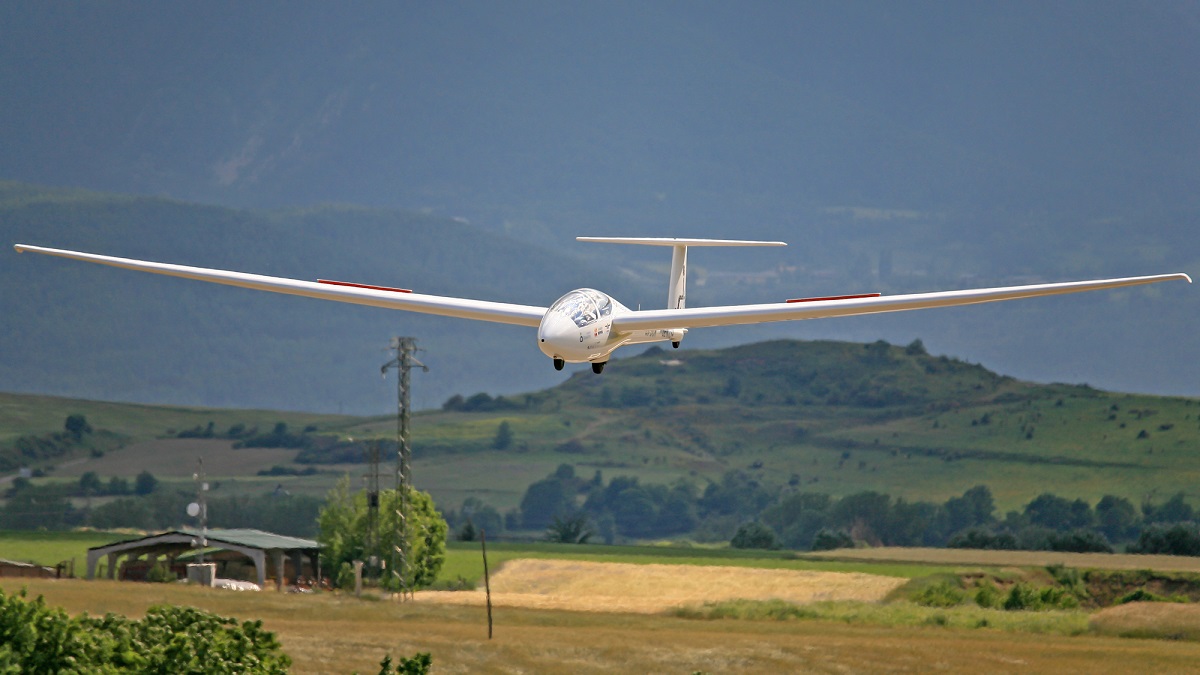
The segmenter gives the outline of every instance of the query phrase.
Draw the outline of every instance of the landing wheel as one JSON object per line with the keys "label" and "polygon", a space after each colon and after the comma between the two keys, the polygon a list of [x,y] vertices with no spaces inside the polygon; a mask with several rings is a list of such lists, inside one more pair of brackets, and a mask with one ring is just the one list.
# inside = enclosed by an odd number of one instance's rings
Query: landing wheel
{"label": "landing wheel", "polygon": [[673,348],[677,349],[680,347],[681,343],[680,341],[673,341],[672,344]]}
{"label": "landing wheel", "polygon": [[553,365],[556,371],[562,371],[565,365],[565,360],[560,358],[553,358]]}
{"label": "landing wheel", "polygon": [[598,374],[602,373],[607,362],[593,362],[591,365],[594,374]]}

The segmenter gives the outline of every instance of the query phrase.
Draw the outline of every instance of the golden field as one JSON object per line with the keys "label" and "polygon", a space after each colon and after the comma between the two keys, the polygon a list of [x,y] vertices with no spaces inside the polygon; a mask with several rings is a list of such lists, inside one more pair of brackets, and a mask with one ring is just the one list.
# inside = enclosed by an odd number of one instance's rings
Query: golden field
{"label": "golden field", "polygon": [[[880,597],[901,580],[871,575],[656,565],[633,565],[527,560],[509,562],[493,576],[495,637],[489,641],[480,592],[465,592],[452,601],[444,594],[420,593],[412,603],[336,593],[298,594],[225,592],[172,584],[135,584],[104,581],[11,580],[3,589],[12,593],[21,587],[72,613],[141,615],[149,606],[165,603],[189,605],[241,619],[260,619],[279,636],[298,673],[376,673],[382,656],[431,652],[436,673],[499,673],[888,672],[1057,673],[1200,672],[1200,643],[1116,637],[1143,622],[1163,622],[1162,611],[1181,606],[1187,613],[1170,617],[1178,626],[1200,626],[1200,614],[1188,605],[1129,605],[1093,615],[1093,631],[1079,635],[1040,632],[1031,614],[1029,632],[986,628],[954,628],[931,620],[919,625],[892,625],[841,620],[696,620],[656,612],[673,603],[694,604],[736,597],[777,597],[791,592],[796,600],[858,593],[860,601]],[[922,608],[929,620],[946,613]],[[544,606],[519,606],[533,596]],[[1077,613],[1082,629],[1087,632],[1085,614]]]}

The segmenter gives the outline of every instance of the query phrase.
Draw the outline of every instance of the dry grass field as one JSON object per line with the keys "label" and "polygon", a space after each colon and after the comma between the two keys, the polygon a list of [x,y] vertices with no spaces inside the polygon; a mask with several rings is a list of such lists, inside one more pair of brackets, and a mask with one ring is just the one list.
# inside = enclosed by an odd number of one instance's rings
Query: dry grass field
{"label": "dry grass field", "polygon": [[1149,569],[1164,572],[1185,572],[1200,573],[1200,558],[1181,556],[1092,553],[1072,553],[1045,551],[998,551],[992,550],[887,547],[874,548],[844,549],[801,554],[801,558],[884,563],[922,563],[931,565],[1009,567],[1043,567],[1056,564],[1082,569],[1136,570]]}
{"label": "dry grass field", "polygon": [[[484,608],[430,601],[423,595],[408,603],[335,594],[234,593],[170,584],[35,580],[21,581],[31,594],[74,613],[141,615],[149,606],[165,603],[196,606],[226,616],[262,620],[266,628],[278,634],[298,673],[372,673],[385,654],[410,655],[421,650],[432,653],[436,673],[765,672],[890,672],[1057,673],[1200,672],[1200,643],[1114,637],[1122,628],[1104,629],[1100,635],[1069,635],[949,627],[933,622],[915,626],[895,626],[824,620],[700,620],[634,611],[615,611],[611,603],[620,590],[614,586],[598,593],[600,584],[630,583],[631,594],[651,596],[655,588],[682,595],[690,593],[688,582],[670,579],[672,566],[649,566],[644,580],[622,565],[610,571],[582,568],[511,565],[497,575],[498,594],[528,592],[549,594],[550,589],[587,598],[571,610],[529,608],[501,605],[495,608],[495,639],[488,640]],[[824,576],[752,577],[755,570],[738,569],[739,596],[754,592],[758,584],[836,586],[836,580]],[[1138,620],[1136,608],[1097,614],[1096,623],[1108,627]],[[7,593],[21,588],[12,580],[3,587]],[[538,569],[546,570],[547,581],[537,579]],[[1182,623],[1200,620],[1194,616],[1177,618]],[[712,600],[723,594],[711,586]]]}
{"label": "dry grass field", "polygon": [[[821,601],[846,601],[879,602],[908,579],[867,574],[713,566],[709,567],[657,564],[606,563],[581,561],[520,559],[506,562],[491,578],[493,606],[597,612],[660,613],[683,606],[737,599],[766,600],[776,599],[799,604]],[[484,606],[484,590],[480,588],[473,592],[424,592],[417,595],[417,602]]]}

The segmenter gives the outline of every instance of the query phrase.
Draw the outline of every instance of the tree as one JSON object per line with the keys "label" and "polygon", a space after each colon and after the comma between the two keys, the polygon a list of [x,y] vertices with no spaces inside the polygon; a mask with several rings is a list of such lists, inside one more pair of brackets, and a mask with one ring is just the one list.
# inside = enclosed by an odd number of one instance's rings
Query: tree
{"label": "tree", "polygon": [[66,418],[64,425],[65,430],[76,442],[81,441],[84,434],[92,433],[93,429],[87,421],[84,415],[78,414],[72,414]]}
{"label": "tree", "polygon": [[1138,523],[1138,516],[1135,506],[1127,499],[1106,494],[1098,503],[1095,509],[1099,530],[1111,541],[1119,541],[1124,540],[1132,536]]}
{"label": "tree", "polygon": [[86,495],[99,495],[103,490],[103,485],[97,473],[93,471],[89,471],[80,476],[79,483],[79,488],[82,493]]}
{"label": "tree", "polygon": [[740,525],[730,543],[733,548],[742,549],[766,549],[771,550],[778,549],[780,545],[774,531],[770,527],[756,521]]}
{"label": "tree", "polygon": [[1161,505],[1154,505],[1148,502],[1143,505],[1144,520],[1147,524],[1156,523],[1174,523],[1194,520],[1195,513],[1191,505],[1187,504],[1183,492],[1178,492]]}
{"label": "tree", "polygon": [[500,423],[498,427],[492,443],[493,449],[500,450],[506,450],[512,445],[513,439],[513,434],[509,422],[506,420]]}
{"label": "tree", "polygon": [[944,507],[949,519],[949,533],[957,532],[968,528],[986,526],[993,522],[993,514],[995,507],[993,498],[989,488],[983,485],[979,485],[968,490],[960,497],[952,497],[945,502]]}
{"label": "tree", "polygon": [[1026,505],[1025,514],[1030,524],[1037,526],[1058,530],[1068,530],[1072,521],[1072,503],[1067,499],[1048,493],[1043,493]]}
{"label": "tree", "polygon": [[159,482],[148,470],[144,470],[138,474],[135,480],[135,486],[134,490],[137,495],[148,495],[155,491]]}
{"label": "tree", "polygon": [[528,487],[520,505],[521,518],[523,526],[530,529],[540,529],[549,527],[555,517],[565,515],[574,511],[576,506],[561,480],[552,477],[533,483]]}
{"label": "tree", "polygon": [[546,540],[555,543],[585,544],[593,533],[590,528],[587,515],[581,512],[573,516],[563,518],[555,515],[554,521],[546,531]]}
{"label": "tree", "polygon": [[407,551],[408,569],[403,581],[391,573],[384,577],[384,587],[394,590],[423,588],[434,581],[444,561],[447,526],[428,494],[410,488],[408,494],[407,541],[399,541],[401,497],[400,492],[394,489],[382,490],[379,495],[379,546],[377,551],[367,551],[368,519],[367,497],[365,492],[349,493],[349,476],[341,479],[330,493],[318,517],[319,532],[317,538],[322,546],[322,557],[329,561],[329,569],[336,569],[355,560],[365,560],[372,554],[386,557],[395,545]]}

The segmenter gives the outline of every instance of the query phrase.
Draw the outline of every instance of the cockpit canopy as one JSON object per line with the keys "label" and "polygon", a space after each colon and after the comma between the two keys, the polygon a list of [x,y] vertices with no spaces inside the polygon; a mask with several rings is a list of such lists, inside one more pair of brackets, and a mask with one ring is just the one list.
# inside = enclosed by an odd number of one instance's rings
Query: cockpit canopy
{"label": "cockpit canopy", "polygon": [[551,306],[549,311],[569,318],[579,327],[584,327],[612,314],[612,299],[604,293],[591,289],[579,289],[566,294],[558,300]]}

